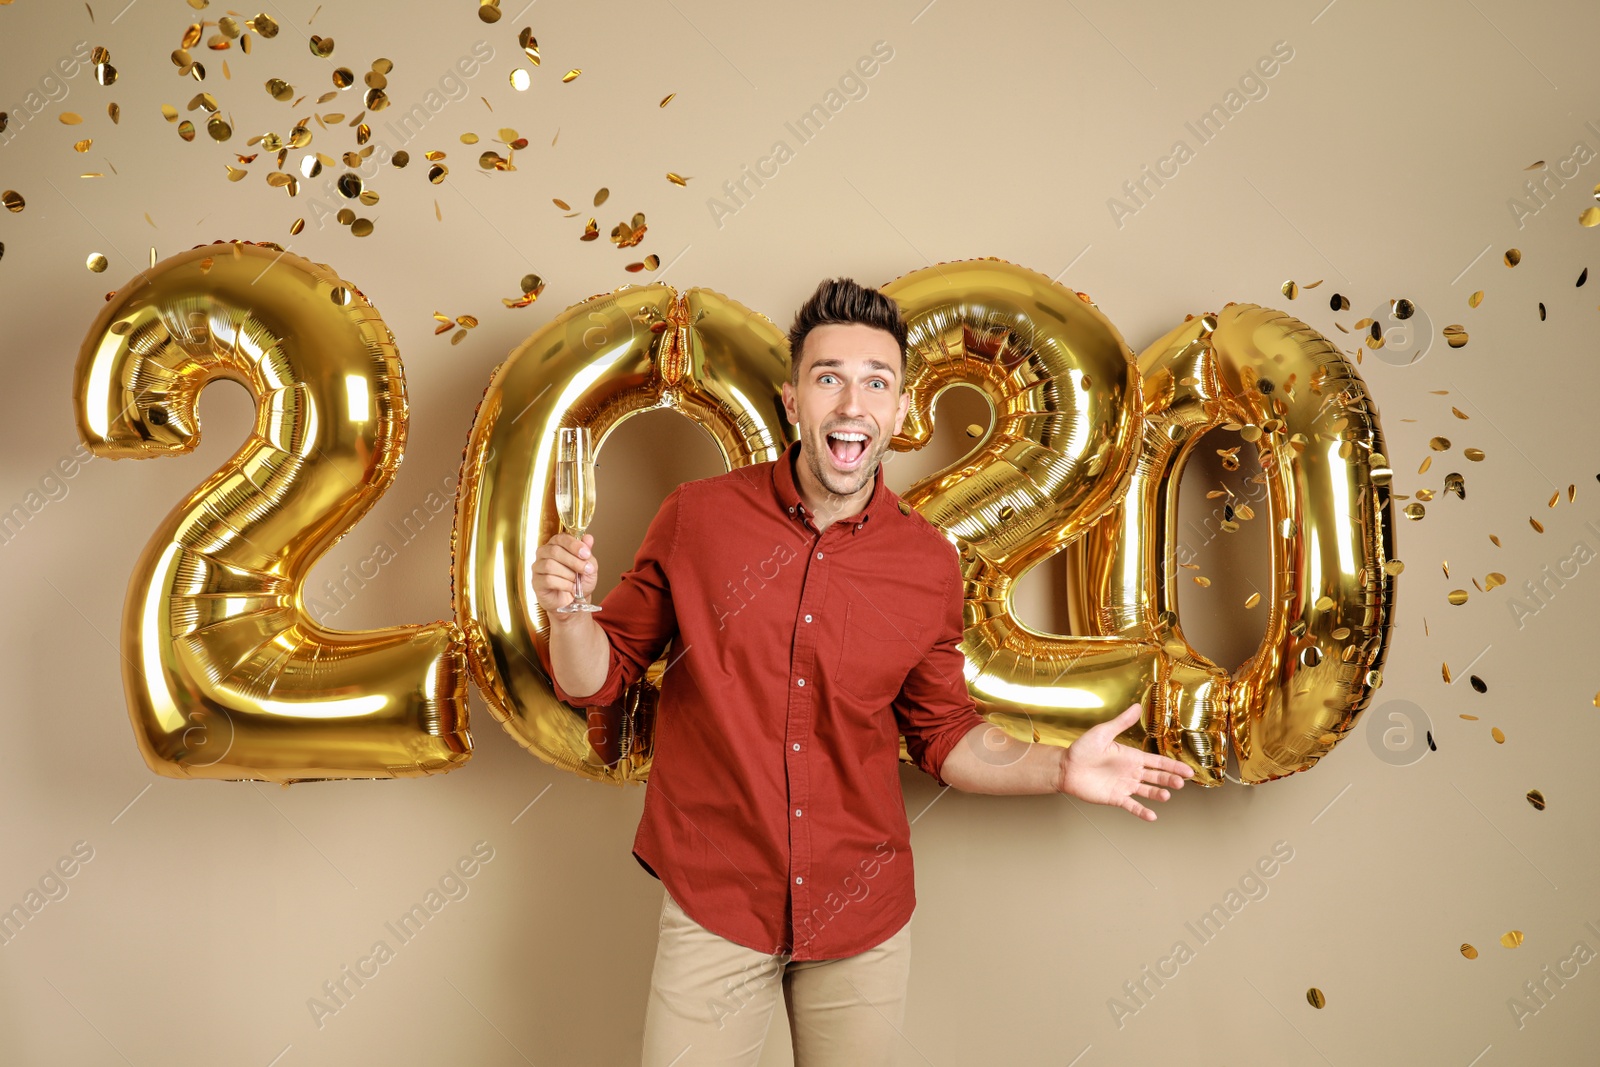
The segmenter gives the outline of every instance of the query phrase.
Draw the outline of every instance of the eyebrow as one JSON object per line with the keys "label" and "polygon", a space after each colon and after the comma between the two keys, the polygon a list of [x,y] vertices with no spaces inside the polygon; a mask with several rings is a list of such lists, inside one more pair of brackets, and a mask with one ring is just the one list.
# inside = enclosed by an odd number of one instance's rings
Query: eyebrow
{"label": "eyebrow", "polygon": [[[836,358],[822,358],[813,361],[813,369],[824,367],[836,368],[843,366],[843,360]],[[885,362],[875,359],[868,359],[865,364],[872,369],[891,371],[896,369]]]}

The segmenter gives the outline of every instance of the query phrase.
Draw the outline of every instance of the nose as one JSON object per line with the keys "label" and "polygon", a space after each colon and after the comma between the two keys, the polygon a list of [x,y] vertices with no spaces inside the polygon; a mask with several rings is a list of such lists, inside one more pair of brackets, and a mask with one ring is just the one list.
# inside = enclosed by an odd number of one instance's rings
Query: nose
{"label": "nose", "polygon": [[857,383],[845,383],[838,394],[838,400],[836,410],[841,416],[850,417],[859,416],[863,411],[861,394],[865,390]]}

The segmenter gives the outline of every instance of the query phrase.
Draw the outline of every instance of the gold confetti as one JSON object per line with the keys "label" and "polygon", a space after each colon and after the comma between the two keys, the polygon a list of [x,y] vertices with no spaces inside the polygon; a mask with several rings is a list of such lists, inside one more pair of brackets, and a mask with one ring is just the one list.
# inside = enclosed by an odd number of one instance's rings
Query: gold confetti
{"label": "gold confetti", "polygon": [[598,207],[604,204],[609,196],[609,189],[606,187],[602,187],[594,194],[593,205]]}
{"label": "gold confetti", "polygon": [[589,241],[597,239],[598,235],[598,229],[595,218],[591,217],[588,221],[584,231],[580,238],[581,241]]}
{"label": "gold confetti", "polygon": [[1210,578],[1200,575],[1196,575],[1194,578],[1195,583],[1203,587],[1209,588],[1211,584]]}
{"label": "gold confetti", "polygon": [[85,139],[77,142],[73,146],[76,151],[80,153],[86,153],[92,145],[92,139]]}
{"label": "gold confetti", "polygon": [[107,258],[99,252],[91,253],[87,258],[86,265],[88,270],[94,273],[103,273],[109,266]]}
{"label": "gold confetti", "polygon": [[532,32],[531,27],[524,27],[519,33],[518,37],[519,45],[523,50],[528,59],[536,66],[540,65],[540,56],[537,41]]}
{"label": "gold confetti", "polygon": [[526,91],[531,85],[531,75],[526,69],[518,68],[510,72],[509,82],[513,89],[519,92]]}
{"label": "gold confetti", "polygon": [[1405,508],[1403,512],[1409,520],[1419,520],[1423,518],[1425,514],[1425,506],[1419,503],[1410,503]]}
{"label": "gold confetti", "polygon": [[570,206],[564,201],[558,198],[553,198],[552,201],[555,206],[564,211],[570,210]]}
{"label": "gold confetti", "polygon": [[691,178],[682,176],[674,172],[667,172],[666,178],[674,184],[681,187],[686,185],[687,181]]}
{"label": "gold confetti", "polygon": [[1431,466],[1432,456],[1425,456],[1421,464],[1419,465],[1418,474],[1426,473]]}
{"label": "gold confetti", "polygon": [[1593,227],[1600,224],[1600,206],[1591,206],[1586,208],[1580,213],[1578,221],[1583,227]]}
{"label": "gold confetti", "polygon": [[1473,293],[1469,298],[1468,303],[1470,308],[1476,308],[1480,306],[1484,297],[1484,291],[1478,290]]}
{"label": "gold confetti", "polygon": [[228,180],[231,182],[236,182],[241,180],[247,176],[248,171],[230,165],[226,165]]}
{"label": "gold confetti", "polygon": [[1503,744],[1505,741],[1505,734],[1498,726],[1491,729],[1491,734],[1496,744]]}
{"label": "gold confetti", "polygon": [[309,49],[313,55],[323,58],[329,58],[334,51],[335,43],[333,37],[323,37],[319,35],[311,35],[308,41]]}
{"label": "gold confetti", "polygon": [[1558,489],[1550,499],[1548,503],[1548,508],[1554,508],[1557,504],[1560,498],[1560,492]]}
{"label": "gold confetti", "polygon": [[1401,573],[1404,568],[1404,564],[1401,560],[1395,559],[1387,560],[1383,565],[1383,569],[1385,573],[1391,576],[1395,576]]}
{"label": "gold confetti", "polygon": [[1332,609],[1334,605],[1334,600],[1330,597],[1325,595],[1319,598],[1314,605],[1318,611],[1328,611]]}
{"label": "gold confetti", "polygon": [[1322,991],[1316,987],[1312,987],[1307,990],[1306,998],[1313,1008],[1322,1009],[1326,1003],[1326,998]]}
{"label": "gold confetti", "polygon": [[1469,721],[1478,721],[1479,717],[1478,716],[1462,713],[1458,718]]}
{"label": "gold confetti", "polygon": [[1296,299],[1299,291],[1299,286],[1292,280],[1287,280],[1279,287],[1284,296],[1291,300]]}
{"label": "gold confetti", "polygon": [[1538,811],[1543,811],[1546,807],[1546,801],[1544,796],[1540,790],[1536,789],[1532,789],[1526,794],[1526,798],[1532,807]]}
{"label": "gold confetti", "polygon": [[1259,604],[1261,599],[1259,592],[1251,594],[1244,602],[1244,606],[1247,610],[1253,608]]}
{"label": "gold confetti", "polygon": [[1488,535],[1492,543],[1494,543],[1496,547],[1502,547],[1497,535],[1493,534]]}
{"label": "gold confetti", "polygon": [[576,79],[582,72],[580,68],[572,68],[562,78],[562,83],[568,83]]}
{"label": "gold confetti", "polygon": [[1450,348],[1463,348],[1469,341],[1469,336],[1466,330],[1458,324],[1451,324],[1444,327],[1443,334]]}
{"label": "gold confetti", "polygon": [[498,21],[503,13],[499,9],[499,0],[480,0],[478,14],[481,21],[492,24]]}
{"label": "gold confetti", "polygon": [[1471,461],[1478,462],[1482,461],[1485,457],[1483,450],[1473,447],[1465,448],[1463,453],[1466,458]]}
{"label": "gold confetti", "polygon": [[1522,931],[1518,930],[1511,930],[1504,934],[1500,939],[1501,944],[1507,948],[1515,948],[1520,946],[1524,940],[1524,935]]}
{"label": "gold confetti", "polygon": [[1442,676],[1443,680],[1446,684],[1450,684],[1452,680],[1450,671],[1447,661],[1442,664]]}
{"label": "gold confetti", "polygon": [[1513,268],[1519,264],[1523,255],[1518,248],[1510,248],[1504,254],[1504,261],[1507,266]]}
{"label": "gold confetti", "polygon": [[1485,583],[1485,591],[1491,590],[1506,583],[1506,578],[1501,572],[1491,572],[1486,576]]}
{"label": "gold confetti", "polygon": [[59,121],[65,125],[74,125],[81,124],[83,120],[79,114],[72,112],[63,112],[59,117]]}
{"label": "gold confetti", "polygon": [[1448,601],[1453,605],[1459,606],[1467,602],[1469,595],[1467,591],[1463,589],[1451,590],[1447,597]]}
{"label": "gold confetti", "polygon": [[374,225],[371,220],[364,218],[357,218],[351,225],[351,233],[357,237],[363,237],[368,236],[374,231]]}
{"label": "gold confetti", "polygon": [[108,115],[114,125],[119,124],[120,120],[120,106],[114,102],[110,102],[107,109]]}
{"label": "gold confetti", "polygon": [[303,231],[305,224],[304,218],[298,218],[292,223],[289,231],[291,235],[297,235]]}
{"label": "gold confetti", "polygon": [[1529,519],[1530,524],[1535,531],[1542,534],[1544,532],[1544,528],[1540,522],[1537,519],[1530,516]]}
{"label": "gold confetti", "polygon": [[1441,436],[1435,436],[1430,441],[1430,448],[1435,451],[1447,451],[1451,448],[1451,443],[1448,439]]}
{"label": "gold confetti", "polygon": [[1474,946],[1469,943],[1463,943],[1460,947],[1460,953],[1467,959],[1471,960],[1478,958],[1478,951]]}

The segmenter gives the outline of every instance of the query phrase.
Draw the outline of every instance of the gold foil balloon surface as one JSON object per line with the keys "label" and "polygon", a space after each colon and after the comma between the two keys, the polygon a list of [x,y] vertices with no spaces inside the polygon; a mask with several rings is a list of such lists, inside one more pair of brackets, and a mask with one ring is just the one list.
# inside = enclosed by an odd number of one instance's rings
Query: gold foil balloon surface
{"label": "gold foil balloon surface", "polygon": [[1309,768],[1346,734],[1380,682],[1394,606],[1394,525],[1385,445],[1374,402],[1353,364],[1327,338],[1285,313],[1247,304],[1228,304],[1219,314],[1190,318],[1141,354],[1145,422],[1131,485],[1115,511],[1076,544],[1068,562],[1073,614],[1093,634],[1116,635],[1159,645],[1172,653],[1172,674],[1224,674],[1184,640],[1177,610],[1176,534],[1178,477],[1201,437],[1219,426],[1233,429],[1256,447],[1265,481],[1272,570],[1266,630],[1256,653],[1203,700],[1171,686],[1145,707],[1157,751],[1218,774],[1224,769],[1225,742],[1231,743],[1243,783],[1263,782]]}
{"label": "gold foil balloon surface", "polygon": [[[453,542],[453,586],[457,617],[468,636],[472,672],[492,712],[521,744],[548,762],[590,778],[615,782],[646,779],[650,767],[657,688],[672,646],[611,709],[575,710],[554,696],[541,658],[550,625],[533,592],[531,567],[536,547],[561,529],[554,499],[556,429],[587,426],[598,454],[611,430],[633,415],[657,408],[675,410],[709,433],[729,469],[777,459],[795,433],[784,418],[780,388],[789,375],[785,334],[764,317],[712,290],[629,285],[571,306],[519,346],[495,372],[478,408],[463,461]],[[606,722],[620,723],[620,736],[607,734]]]}
{"label": "gold foil balloon surface", "polygon": [[255,426],[236,454],[173,507],[150,540],[131,575],[120,634],[125,690],[138,746],[152,770],[169,777],[293,781],[414,776],[451,770],[470,757],[464,638],[452,622],[352,632],[328,631],[306,616],[301,599],[303,581],[316,561],[371,508],[395,478],[408,423],[400,357],[388,329],[360,292],[329,269],[270,246],[220,242],[173,256],[144,272],[115,294],[98,315],[81,349],[74,376],[74,407],[79,434],[97,456],[148,459],[188,453],[200,439],[196,399],[208,383],[225,377],[241,383],[256,400]]}

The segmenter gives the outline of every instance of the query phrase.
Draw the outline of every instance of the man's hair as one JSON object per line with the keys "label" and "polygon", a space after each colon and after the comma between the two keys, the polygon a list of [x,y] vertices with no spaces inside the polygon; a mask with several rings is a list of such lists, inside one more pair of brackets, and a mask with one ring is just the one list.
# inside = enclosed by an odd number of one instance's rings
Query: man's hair
{"label": "man's hair", "polygon": [[874,289],[863,286],[848,278],[830,278],[822,281],[811,296],[798,310],[788,334],[791,364],[790,373],[791,383],[797,383],[805,338],[815,328],[822,325],[858,323],[886,331],[894,337],[900,354],[899,378],[903,389],[905,373],[905,355],[908,331],[898,306],[893,299]]}

